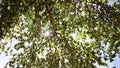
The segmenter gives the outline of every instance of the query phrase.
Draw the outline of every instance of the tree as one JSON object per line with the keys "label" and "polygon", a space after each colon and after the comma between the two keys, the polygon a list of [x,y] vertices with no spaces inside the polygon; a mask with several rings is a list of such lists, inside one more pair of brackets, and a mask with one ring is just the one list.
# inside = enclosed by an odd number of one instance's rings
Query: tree
{"label": "tree", "polygon": [[[0,21],[0,28],[1,42],[0,44],[1,52],[6,52],[6,54],[10,54],[12,57],[10,61],[5,65],[9,65],[11,67],[26,67],[31,68],[35,67],[40,68],[59,68],[57,67],[64,68],[95,68],[94,62],[95,63],[97,63],[101,65],[107,65],[106,63],[101,60],[101,59],[113,61],[113,58],[119,53],[119,49],[118,48],[120,45],[120,7],[119,3],[115,2],[112,6],[108,5],[108,0],[1,0],[0,9],[1,14]],[[19,42],[15,44],[14,48],[11,48],[14,46],[7,46],[8,41],[12,41],[13,38]],[[14,50],[16,50],[19,52],[14,52]],[[108,49],[105,48],[108,47]],[[2,41],[4,40],[5,42]]]}

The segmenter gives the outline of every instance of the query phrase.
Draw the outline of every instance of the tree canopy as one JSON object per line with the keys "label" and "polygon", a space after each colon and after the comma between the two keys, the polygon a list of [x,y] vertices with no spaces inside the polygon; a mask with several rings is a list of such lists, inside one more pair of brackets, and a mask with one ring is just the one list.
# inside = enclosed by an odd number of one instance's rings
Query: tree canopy
{"label": "tree canopy", "polygon": [[[8,63],[7,62],[6,67],[8,66],[12,67],[35,68],[93,68],[97,67],[93,64],[97,63],[100,65],[107,65],[106,63],[102,61],[102,59],[106,60],[110,60],[112,62],[117,53],[118,55],[120,52],[119,48],[120,44],[120,5],[117,1],[116,3],[115,1],[113,5],[108,5],[109,0],[0,0],[0,49],[0,53],[5,52],[7,56],[8,55],[11,55],[12,57]],[[16,41],[15,45],[8,45],[10,41],[11,42],[15,42]]]}

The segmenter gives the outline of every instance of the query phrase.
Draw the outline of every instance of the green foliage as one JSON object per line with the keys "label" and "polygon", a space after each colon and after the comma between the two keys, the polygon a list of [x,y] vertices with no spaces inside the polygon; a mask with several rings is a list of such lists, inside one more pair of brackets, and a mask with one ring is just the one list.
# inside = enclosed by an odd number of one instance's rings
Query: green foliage
{"label": "green foliage", "polygon": [[[2,3],[0,3],[0,33],[1,37],[0,48],[0,52],[6,52],[6,53],[11,55],[12,56],[11,60],[5,65],[9,65],[11,67],[22,67],[35,68],[33,67],[40,68],[59,68],[57,67],[64,68],[95,68],[94,62],[95,63],[99,63],[97,64],[107,66],[107,64],[101,60],[101,59],[113,61],[113,58],[120,52],[118,48],[120,45],[120,5],[116,2],[111,6],[107,4],[109,2],[106,0],[54,0],[2,0]],[[17,40],[16,44],[8,46],[9,41],[13,42]],[[2,40],[7,40],[3,42]],[[106,45],[109,43],[109,46]],[[108,49],[105,48],[108,47]],[[114,52],[116,53],[111,53]]]}

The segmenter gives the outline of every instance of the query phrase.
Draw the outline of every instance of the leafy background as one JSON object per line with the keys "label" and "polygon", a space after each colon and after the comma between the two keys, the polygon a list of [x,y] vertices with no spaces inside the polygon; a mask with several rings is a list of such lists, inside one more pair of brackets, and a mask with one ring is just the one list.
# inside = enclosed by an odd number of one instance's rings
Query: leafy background
{"label": "leafy background", "polygon": [[[107,66],[106,62],[102,61],[102,59],[107,60],[105,61],[110,60],[110,62],[112,62],[115,56],[120,54],[119,48],[120,44],[120,19],[119,21],[120,15],[120,7],[118,2],[114,2],[114,4],[110,6],[107,0],[85,0],[81,1],[77,0],[55,0],[57,1],[52,0],[48,1],[49,0],[18,0],[20,1],[14,0],[1,0],[2,2],[0,5],[1,8],[0,13],[1,17],[0,18],[0,33],[1,37],[0,48],[0,53],[5,53],[6,55],[10,55],[11,57],[10,61],[6,64],[6,66],[17,67],[23,66],[24,67],[53,67],[58,68],[56,67],[67,68],[65,67],[76,68],[82,67],[84,68],[88,67],[89,68],[93,68],[95,67],[94,63],[98,63],[96,64],[101,65]],[[9,42],[11,42],[15,41],[15,39],[17,43],[14,45]]]}

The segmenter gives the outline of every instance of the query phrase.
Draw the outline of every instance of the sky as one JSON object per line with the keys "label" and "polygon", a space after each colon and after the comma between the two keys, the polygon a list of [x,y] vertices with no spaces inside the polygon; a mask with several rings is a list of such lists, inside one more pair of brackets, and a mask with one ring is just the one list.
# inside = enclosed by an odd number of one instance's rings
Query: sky
{"label": "sky", "polygon": [[[97,66],[97,68],[114,68],[112,67],[116,66],[116,68],[120,68],[120,58],[118,56],[118,54],[114,59],[114,61],[112,62],[108,61],[110,60],[106,61],[108,66],[109,67],[101,66],[100,66],[96,64]],[[5,64],[9,61],[10,55],[8,56],[7,57],[5,53],[1,53],[3,54],[0,54],[0,68],[4,68]],[[110,0],[108,4],[111,5],[113,4],[115,0]],[[15,40],[12,44],[14,45],[16,42]]]}
{"label": "sky", "polygon": [[9,56],[6,56],[5,53],[1,53],[3,54],[0,54],[0,68],[4,68],[5,64],[9,61]]}
{"label": "sky", "polygon": [[109,67],[101,66],[97,66],[97,68],[113,68],[115,65],[116,68],[120,68],[120,58],[117,56],[115,57],[113,62],[108,61],[110,60],[106,61],[108,66]]}

